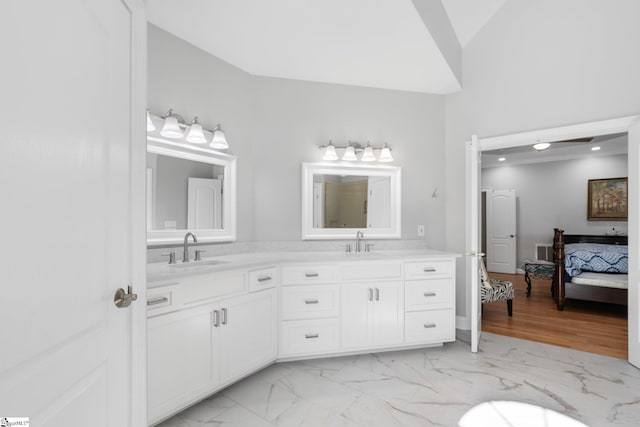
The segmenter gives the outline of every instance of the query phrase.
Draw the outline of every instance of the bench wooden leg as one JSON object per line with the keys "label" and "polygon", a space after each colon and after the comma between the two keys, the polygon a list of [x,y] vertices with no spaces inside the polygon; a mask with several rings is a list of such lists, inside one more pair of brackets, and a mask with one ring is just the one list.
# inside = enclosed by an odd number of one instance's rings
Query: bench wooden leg
{"label": "bench wooden leg", "polygon": [[507,299],[508,316],[511,317],[512,317],[512,301],[510,298],[508,301]]}

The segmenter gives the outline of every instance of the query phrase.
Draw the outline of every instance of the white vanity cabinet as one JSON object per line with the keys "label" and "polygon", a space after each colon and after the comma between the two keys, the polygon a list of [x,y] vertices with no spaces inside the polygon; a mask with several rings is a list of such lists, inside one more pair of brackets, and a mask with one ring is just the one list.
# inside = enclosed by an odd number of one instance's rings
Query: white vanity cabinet
{"label": "white vanity cabinet", "polygon": [[283,266],[281,270],[282,284],[280,292],[281,300],[280,357],[315,355],[337,352],[340,346],[340,329],[339,325],[340,305],[340,289],[338,283],[338,267],[334,265],[319,265],[310,265]]}
{"label": "white vanity cabinet", "polygon": [[372,263],[366,262],[343,266],[341,270],[341,350],[348,350],[390,346],[402,344],[404,328],[404,286],[402,280],[402,263]]}
{"label": "white vanity cabinet", "polygon": [[455,258],[407,262],[405,266],[405,344],[432,344],[455,341]]}
{"label": "white vanity cabinet", "polygon": [[[164,314],[155,315],[153,308],[156,304],[149,306],[148,333],[148,420],[152,424],[194,403],[230,383],[274,361],[277,356],[277,291],[274,287],[251,293],[243,293],[195,306]],[[229,288],[229,283],[245,282],[244,275],[225,275],[218,277],[212,274],[208,276],[211,292]],[[183,289],[183,283],[171,284],[172,295],[177,300],[189,300],[194,293],[192,289]],[[207,299],[203,292],[197,292],[198,299]],[[193,278],[184,282],[193,285]]]}

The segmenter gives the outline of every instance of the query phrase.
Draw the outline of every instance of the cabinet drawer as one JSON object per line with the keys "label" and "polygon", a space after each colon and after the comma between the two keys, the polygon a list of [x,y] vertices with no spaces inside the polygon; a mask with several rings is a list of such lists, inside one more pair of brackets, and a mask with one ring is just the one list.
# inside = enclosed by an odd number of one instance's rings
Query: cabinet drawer
{"label": "cabinet drawer", "polygon": [[248,276],[248,281],[249,291],[252,292],[264,289],[272,288],[276,285],[277,277],[277,267],[270,267],[252,271],[249,271]]}
{"label": "cabinet drawer", "polygon": [[445,310],[433,310],[414,312],[409,312],[405,314],[405,343],[409,344],[426,343],[435,343],[455,341],[455,314],[453,309]]}
{"label": "cabinet drawer", "polygon": [[339,323],[338,319],[319,319],[317,320],[304,320],[288,321],[282,322],[281,345],[281,356],[323,353],[335,351],[339,350]]}
{"label": "cabinet drawer", "polygon": [[336,317],[339,313],[339,285],[311,285],[309,286],[291,286],[283,287],[281,291],[282,311],[282,320],[304,319],[328,317]]}
{"label": "cabinet drawer", "polygon": [[454,300],[455,282],[451,279],[430,279],[405,281],[405,311],[411,311],[444,308],[453,308]]}
{"label": "cabinet drawer", "polygon": [[282,283],[286,285],[288,284],[325,283],[332,283],[337,282],[338,272],[337,267],[333,265],[311,265],[307,266],[291,266],[282,268]]}
{"label": "cabinet drawer", "polygon": [[147,312],[149,316],[153,316],[179,309],[179,302],[177,296],[177,292],[179,287],[178,283],[171,283],[161,286],[147,289]]}
{"label": "cabinet drawer", "polygon": [[405,278],[410,279],[410,278],[433,277],[454,277],[455,271],[455,264],[454,260],[434,260],[432,261],[410,262],[405,263]]}
{"label": "cabinet drawer", "polygon": [[350,265],[346,265],[341,268],[342,278],[344,280],[361,280],[374,279],[378,280],[391,279],[397,279],[402,277],[402,265],[399,263],[361,263]]}

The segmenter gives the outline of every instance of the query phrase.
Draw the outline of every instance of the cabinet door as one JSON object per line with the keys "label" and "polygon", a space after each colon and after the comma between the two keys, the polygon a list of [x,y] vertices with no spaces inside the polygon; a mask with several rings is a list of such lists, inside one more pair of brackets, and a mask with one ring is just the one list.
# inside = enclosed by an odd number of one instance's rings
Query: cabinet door
{"label": "cabinet door", "polygon": [[370,285],[374,291],[373,312],[372,320],[373,338],[373,345],[378,346],[397,344],[403,342],[404,328],[404,296],[402,282],[386,282],[382,283],[373,283]]}
{"label": "cabinet door", "polygon": [[185,310],[148,319],[148,403],[149,423],[178,410],[204,395],[218,384],[218,369],[212,365],[213,352],[216,347],[215,336],[212,332],[212,306]]}
{"label": "cabinet door", "polygon": [[220,303],[220,325],[217,329],[220,335],[219,357],[220,363],[220,375],[222,383],[226,383],[254,370],[259,367],[276,359],[277,355],[277,316],[276,289],[269,289],[258,292],[225,300]]}
{"label": "cabinet door", "polygon": [[354,349],[371,345],[371,323],[370,318],[374,297],[373,292],[373,288],[367,284],[342,284],[341,297],[341,319],[342,321],[341,334],[342,349]]}

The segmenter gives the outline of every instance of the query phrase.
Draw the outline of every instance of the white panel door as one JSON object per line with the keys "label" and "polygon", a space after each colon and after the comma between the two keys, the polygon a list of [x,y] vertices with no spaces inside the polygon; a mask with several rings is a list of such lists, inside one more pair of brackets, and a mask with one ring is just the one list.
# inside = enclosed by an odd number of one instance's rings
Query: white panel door
{"label": "white panel door", "polygon": [[365,347],[370,345],[371,341],[371,322],[370,318],[374,296],[373,288],[366,284],[343,284],[341,287],[341,331],[342,349],[348,349]]}
{"label": "white panel door", "polygon": [[511,189],[507,190],[493,190],[487,191],[487,216],[486,220],[487,228],[487,271],[494,272],[515,274],[516,269],[516,197],[515,190]]}
{"label": "white panel door", "polygon": [[[136,66],[145,59],[145,31],[142,5],[131,1],[33,1],[11,0],[3,2],[0,17],[0,49],[2,53],[0,111],[3,122],[3,137],[0,146],[1,217],[4,248],[2,252],[0,328],[0,416],[29,417],[31,426],[106,427],[143,426],[146,402],[140,378],[144,381],[144,363],[132,366],[132,341],[145,332],[134,328],[144,305],[144,179],[143,89],[144,70]],[[143,300],[126,309],[115,308],[114,295],[117,288],[126,288],[131,283]]]}
{"label": "white panel door", "polygon": [[402,282],[390,282],[388,283],[372,283],[371,285],[374,290],[373,314],[372,318],[373,338],[372,344],[376,346],[382,346],[402,343],[404,334],[404,299],[403,286]]}
{"label": "white panel door", "polygon": [[471,314],[471,352],[477,352],[481,333],[481,308],[479,282],[479,270],[478,257],[482,255],[480,251],[481,244],[480,237],[480,197],[480,155],[477,138],[474,134],[471,141],[467,143],[466,152],[466,247],[467,254],[466,273],[468,288],[467,295],[469,299],[467,312]]}
{"label": "white panel door", "polygon": [[324,228],[324,183],[313,183],[313,228]]}
{"label": "white panel door", "polygon": [[368,193],[367,228],[389,228],[391,221],[390,215],[391,197],[390,179],[387,177],[370,177],[368,181]]}
{"label": "white panel door", "polygon": [[191,230],[205,229],[206,230],[222,228],[222,190],[221,181],[217,179],[198,178],[188,177],[188,185],[187,228]]}
{"label": "white panel door", "polygon": [[640,227],[638,219],[640,215],[640,174],[638,165],[640,164],[640,121],[636,121],[629,129],[628,136],[628,160],[629,164],[628,171],[628,214],[630,219],[635,218],[635,220],[629,220],[629,273],[628,306],[628,352],[629,362],[640,368],[640,319],[639,315],[640,301]]}

